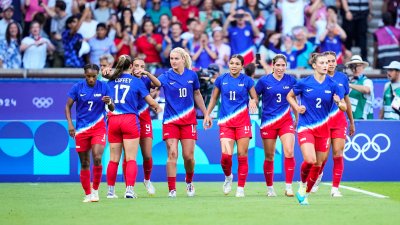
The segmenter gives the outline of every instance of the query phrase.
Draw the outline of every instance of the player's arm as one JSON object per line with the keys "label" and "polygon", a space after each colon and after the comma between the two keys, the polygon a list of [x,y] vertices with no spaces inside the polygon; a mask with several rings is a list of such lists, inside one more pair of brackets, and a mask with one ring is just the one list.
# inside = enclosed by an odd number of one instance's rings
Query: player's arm
{"label": "player's arm", "polygon": [[151,81],[151,86],[154,87],[161,87],[161,83],[158,79],[158,78],[154,76],[154,75],[147,71],[143,71],[143,72]]}
{"label": "player's arm", "polygon": [[297,112],[301,114],[304,114],[306,110],[305,106],[301,105],[298,105],[296,98],[296,95],[294,93],[293,88],[288,94],[286,98],[287,98],[287,100],[293,109]]}
{"label": "player's arm", "polygon": [[115,107],[115,106],[110,96],[104,96],[103,95],[102,100],[107,106],[110,111],[114,111]]}
{"label": "player's arm", "polygon": [[334,94],[333,97],[335,103],[341,111],[346,111],[347,109],[347,105],[344,100],[345,99],[340,99],[340,97],[336,94]]}
{"label": "player's arm", "polygon": [[352,112],[352,110],[349,96],[347,94],[344,99],[345,102],[347,107],[346,112],[347,116],[349,120],[350,125],[349,132],[350,136],[354,135],[355,131],[355,127],[354,120]]}
{"label": "player's arm", "polygon": [[[214,87],[210,100],[209,105],[208,105],[206,114],[209,115],[210,115],[214,108],[216,104],[217,100],[218,98],[219,100],[220,93],[220,89],[218,87]],[[203,122],[203,125],[204,129],[207,129],[212,127],[212,119],[213,118],[209,117],[207,119],[205,118]]]}
{"label": "player's arm", "polygon": [[68,129],[69,135],[73,138],[75,138],[75,130],[74,126],[72,122],[71,111],[72,105],[74,104],[74,100],[70,98],[68,98],[65,108],[65,114],[68,124]]}
{"label": "player's arm", "polygon": [[156,101],[149,95],[147,95],[144,99],[148,104],[150,107],[154,112],[158,113],[162,111],[162,109]]}
{"label": "player's arm", "polygon": [[207,119],[205,118],[210,116],[207,113],[206,107],[201,93],[199,89],[195,90],[194,91],[194,101],[198,108],[200,109],[204,116],[204,119]]}
{"label": "player's arm", "polygon": [[249,106],[250,112],[254,114],[258,112],[258,96],[255,90],[254,85],[249,91],[250,97],[251,99],[249,101]]}

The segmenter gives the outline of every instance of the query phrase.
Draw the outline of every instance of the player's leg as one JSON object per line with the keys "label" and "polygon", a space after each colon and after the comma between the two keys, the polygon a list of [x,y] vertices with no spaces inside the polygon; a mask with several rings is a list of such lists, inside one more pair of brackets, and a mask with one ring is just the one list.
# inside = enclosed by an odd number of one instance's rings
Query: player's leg
{"label": "player's leg", "polygon": [[238,186],[236,194],[236,197],[244,197],[244,189],[248,173],[248,149],[250,138],[248,137],[244,137],[237,140],[237,147],[238,155],[237,153],[238,161]]}
{"label": "player's leg", "polygon": [[[267,196],[270,197],[274,197],[277,195],[276,194],[273,187],[274,164],[275,149],[276,143],[276,139],[270,138],[265,138],[267,139],[263,139],[263,144],[265,156],[264,165],[263,164],[264,175],[267,187]],[[268,132],[271,133],[272,131]]]}
{"label": "player's leg", "polygon": [[333,159],[334,164],[333,165],[333,180],[332,184],[331,195],[334,197],[342,197],[342,196],[338,189],[343,174],[344,166],[343,153],[345,145],[345,139],[343,138],[336,138],[332,139]]}
{"label": "player's leg", "polygon": [[294,195],[292,188],[292,183],[294,175],[295,164],[294,151],[294,147],[295,137],[294,133],[286,133],[282,135],[280,135],[280,137],[283,147],[284,155],[285,159],[284,160],[285,180],[286,186],[285,191],[285,195],[289,197],[293,197]]}
{"label": "player's leg", "polygon": [[192,184],[193,179],[195,163],[194,154],[195,140],[193,139],[181,139],[182,149],[182,154],[184,162],[184,165],[186,173],[185,181],[187,186],[187,195],[192,198],[195,194],[195,189],[193,183]]}
{"label": "player's leg", "polygon": [[90,170],[90,150],[86,150],[88,151],[82,151],[78,152],[79,157],[81,165],[80,176],[80,180],[83,190],[84,188],[85,196],[83,202],[88,203],[86,202],[91,202],[91,197]]}
{"label": "player's leg", "polygon": [[102,176],[103,167],[102,166],[102,156],[104,151],[104,147],[106,147],[102,144],[95,144],[93,145],[92,146],[93,169],[92,167],[93,174],[93,178],[92,197],[92,202],[96,202],[99,201],[99,196],[98,191],[100,184]]}
{"label": "player's leg", "polygon": [[137,198],[136,193],[135,195],[134,188],[135,184],[138,170],[136,159],[138,150],[139,142],[139,138],[137,134],[137,138],[131,139],[123,139],[123,147],[126,157],[127,166],[126,167],[126,187],[125,198]]}
{"label": "player's leg", "polygon": [[232,157],[234,149],[234,145],[235,141],[232,139],[228,138],[222,138],[220,139],[221,149],[221,161],[220,161],[222,169],[225,175],[225,180],[223,186],[223,193],[226,195],[230,193],[232,189],[233,176],[232,171]]}
{"label": "player's leg", "polygon": [[165,140],[166,145],[167,149],[167,160],[166,164],[167,176],[168,185],[169,193],[169,197],[176,197],[176,174],[177,168],[176,168],[178,156],[178,139],[172,138],[170,138]]}
{"label": "player's leg", "polygon": [[148,193],[148,194],[153,195],[155,194],[155,189],[150,180],[153,165],[152,156],[152,137],[143,137],[145,138],[140,138],[140,146],[143,158],[143,163],[144,181],[144,185]]}

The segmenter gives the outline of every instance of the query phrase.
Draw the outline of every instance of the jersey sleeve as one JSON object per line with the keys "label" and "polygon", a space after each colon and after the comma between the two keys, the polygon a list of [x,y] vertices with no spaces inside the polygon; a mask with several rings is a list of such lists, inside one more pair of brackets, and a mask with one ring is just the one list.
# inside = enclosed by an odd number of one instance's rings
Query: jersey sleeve
{"label": "jersey sleeve", "polygon": [[215,87],[216,87],[221,90],[221,83],[222,77],[221,76],[217,77],[217,78],[214,83]]}
{"label": "jersey sleeve", "polygon": [[333,87],[333,92],[338,95],[340,99],[343,99],[344,97],[344,91],[338,87],[340,86],[335,82],[332,83]]}
{"label": "jersey sleeve", "polygon": [[193,77],[193,90],[198,90],[200,87],[199,79],[197,75],[194,71],[192,71]]}
{"label": "jersey sleeve", "polygon": [[255,88],[257,95],[261,95],[264,88],[264,80],[262,77],[257,83],[255,87]]}
{"label": "jersey sleeve", "polygon": [[160,80],[161,86],[162,86],[166,85],[167,81],[167,78],[165,73],[161,74],[158,78],[159,82]]}
{"label": "jersey sleeve", "polygon": [[292,89],[295,95],[300,95],[303,91],[303,82],[302,80],[293,85],[293,89]]}
{"label": "jersey sleeve", "polygon": [[138,93],[140,97],[141,98],[145,98],[148,94],[149,96],[149,91],[147,89],[145,85],[142,81],[138,80],[137,85],[138,89]]}
{"label": "jersey sleeve", "polygon": [[67,97],[69,97],[75,101],[77,101],[78,95],[78,84],[75,84],[70,90],[67,95],[69,96]]}
{"label": "jersey sleeve", "polygon": [[254,86],[254,82],[249,76],[246,83],[247,83],[246,87],[247,85],[247,90],[250,91],[250,89]]}

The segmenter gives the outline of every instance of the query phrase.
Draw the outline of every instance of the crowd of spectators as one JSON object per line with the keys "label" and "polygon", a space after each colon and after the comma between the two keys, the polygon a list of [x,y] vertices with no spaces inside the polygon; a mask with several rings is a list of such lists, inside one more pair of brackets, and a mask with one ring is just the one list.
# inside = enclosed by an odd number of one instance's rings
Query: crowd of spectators
{"label": "crowd of spectators", "polygon": [[[189,52],[197,69],[207,68],[209,64],[214,63],[226,69],[229,56],[233,54],[239,54],[245,57],[245,64],[255,61],[257,52],[261,55],[260,65],[267,67],[274,55],[280,53],[287,55],[289,69],[311,68],[308,62],[311,52],[334,51],[338,57],[338,63],[343,64],[351,58],[351,46],[360,46],[362,59],[367,60],[367,32],[368,22],[372,17],[372,0],[179,0],[11,0],[1,0],[0,41],[0,68],[26,68],[30,69],[67,67],[78,68],[89,62],[100,65],[100,57],[107,54],[117,57],[124,54],[142,58],[150,69],[165,68],[169,67],[169,52],[176,47],[182,47]],[[372,64],[378,68],[386,64],[382,50],[387,45],[395,46],[391,57],[400,57],[399,45],[400,39],[399,0],[385,0],[383,11],[385,20],[380,32],[374,35],[376,53]],[[385,37],[384,32],[390,32]]]}

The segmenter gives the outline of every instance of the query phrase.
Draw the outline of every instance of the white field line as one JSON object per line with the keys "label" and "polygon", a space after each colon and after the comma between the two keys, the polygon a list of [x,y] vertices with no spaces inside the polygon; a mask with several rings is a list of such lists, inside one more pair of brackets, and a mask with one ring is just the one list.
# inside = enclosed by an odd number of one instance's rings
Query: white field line
{"label": "white field line", "polygon": [[[389,196],[382,195],[377,193],[371,192],[356,188],[342,185],[338,186],[343,189],[345,189],[356,192],[360,193],[374,197],[379,198],[389,198]],[[331,186],[331,183],[321,183],[325,185]]]}

